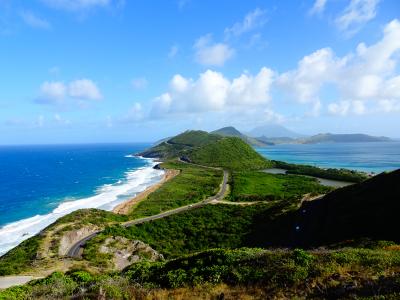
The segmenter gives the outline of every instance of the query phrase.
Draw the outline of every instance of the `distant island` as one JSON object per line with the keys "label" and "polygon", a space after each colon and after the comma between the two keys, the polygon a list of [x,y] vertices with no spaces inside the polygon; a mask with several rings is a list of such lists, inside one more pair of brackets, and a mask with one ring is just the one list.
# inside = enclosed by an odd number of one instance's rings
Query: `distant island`
{"label": "distant island", "polygon": [[[237,137],[253,147],[267,147],[280,144],[307,144],[330,143],[351,143],[374,142],[390,142],[394,140],[383,136],[373,136],[365,134],[341,134],[323,133],[311,136],[302,135],[291,131],[280,125],[268,125],[266,126],[258,127],[252,130],[249,134],[245,134],[232,126],[224,127],[210,132],[210,134],[225,137]],[[154,145],[158,145],[173,138],[170,137],[159,140]],[[263,134],[259,136],[254,136],[254,134]]]}
{"label": "distant island", "polygon": [[322,133],[311,136],[303,135],[292,131],[280,125],[266,125],[264,126],[256,127],[247,134],[243,133],[231,126],[222,128],[212,132],[212,133],[224,136],[234,136],[239,137],[251,145],[257,147],[265,147],[277,144],[307,144],[330,143],[351,143],[374,142],[390,142],[394,140],[384,136],[373,136],[359,133],[351,134],[344,134]]}

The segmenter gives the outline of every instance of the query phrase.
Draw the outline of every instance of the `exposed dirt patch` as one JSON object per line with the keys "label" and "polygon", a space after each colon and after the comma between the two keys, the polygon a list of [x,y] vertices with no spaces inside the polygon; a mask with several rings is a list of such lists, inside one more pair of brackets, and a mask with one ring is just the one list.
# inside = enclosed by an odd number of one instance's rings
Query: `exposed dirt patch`
{"label": "exposed dirt patch", "polygon": [[107,238],[104,242],[100,247],[99,252],[107,254],[113,254],[113,263],[116,270],[121,270],[133,263],[143,260],[155,261],[164,259],[163,255],[159,253],[153,249],[148,245],[138,240],[134,240],[132,241],[125,238],[117,236],[118,237],[113,237]]}

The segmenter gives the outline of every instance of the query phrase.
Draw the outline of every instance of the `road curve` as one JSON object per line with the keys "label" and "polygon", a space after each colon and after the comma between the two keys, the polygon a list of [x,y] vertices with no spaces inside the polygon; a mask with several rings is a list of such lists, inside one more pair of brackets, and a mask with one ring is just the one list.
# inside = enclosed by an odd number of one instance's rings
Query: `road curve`
{"label": "road curve", "polygon": [[[223,179],[221,184],[220,189],[217,194],[206,199],[202,201],[192,204],[184,206],[155,215],[147,217],[141,218],[126,222],[121,224],[122,226],[127,227],[140,224],[162,218],[179,213],[193,209],[198,208],[210,203],[215,200],[219,201],[219,200],[223,199],[227,189],[227,185],[229,174],[227,170],[223,170]],[[102,232],[102,230],[99,230],[80,240],[73,245],[67,252],[67,256],[74,258],[80,258],[82,253],[81,253],[84,246],[87,242]]]}

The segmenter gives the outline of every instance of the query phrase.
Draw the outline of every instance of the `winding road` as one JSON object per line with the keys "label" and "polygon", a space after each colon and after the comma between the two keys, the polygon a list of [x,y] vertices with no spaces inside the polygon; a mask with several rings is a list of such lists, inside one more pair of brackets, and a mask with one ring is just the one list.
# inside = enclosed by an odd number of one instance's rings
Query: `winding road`
{"label": "winding road", "polygon": [[[128,227],[163,218],[179,213],[193,209],[198,208],[213,202],[222,200],[226,192],[227,188],[227,184],[229,175],[228,171],[223,170],[223,179],[220,188],[219,192],[215,195],[208,198],[202,201],[192,204],[184,206],[171,210],[163,212],[159,214],[147,217],[137,219],[120,224],[125,227]],[[74,258],[80,258],[83,250],[84,245],[90,240],[102,232],[102,229],[89,235],[75,243],[67,252],[67,256]],[[205,165],[201,167],[206,167]]]}

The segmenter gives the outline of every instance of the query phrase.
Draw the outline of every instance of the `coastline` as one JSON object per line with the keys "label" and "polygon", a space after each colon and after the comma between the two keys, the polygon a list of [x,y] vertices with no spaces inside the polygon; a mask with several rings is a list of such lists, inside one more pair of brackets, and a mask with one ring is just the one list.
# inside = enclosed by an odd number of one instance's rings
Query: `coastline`
{"label": "coastline", "polygon": [[162,179],[158,182],[150,186],[143,191],[138,194],[134,197],[117,205],[117,206],[112,209],[112,212],[119,214],[128,214],[132,207],[136,204],[143,200],[150,194],[160,188],[163,184],[172,179],[180,173],[180,171],[179,170],[167,169],[169,170],[164,170],[165,172]]}
{"label": "coastline", "polygon": [[103,185],[96,189],[93,195],[86,197],[64,201],[59,203],[55,208],[48,213],[42,214],[37,214],[27,218],[22,219],[0,226],[0,257],[18,245],[25,240],[37,234],[42,230],[60,218],[76,210],[90,208],[94,208],[112,211],[120,202],[119,197],[130,192],[132,196],[143,191],[154,185],[154,182],[159,183],[165,175],[165,171],[154,169],[156,161],[152,159],[137,157],[145,162],[144,166],[125,171],[124,178],[113,183]]}

